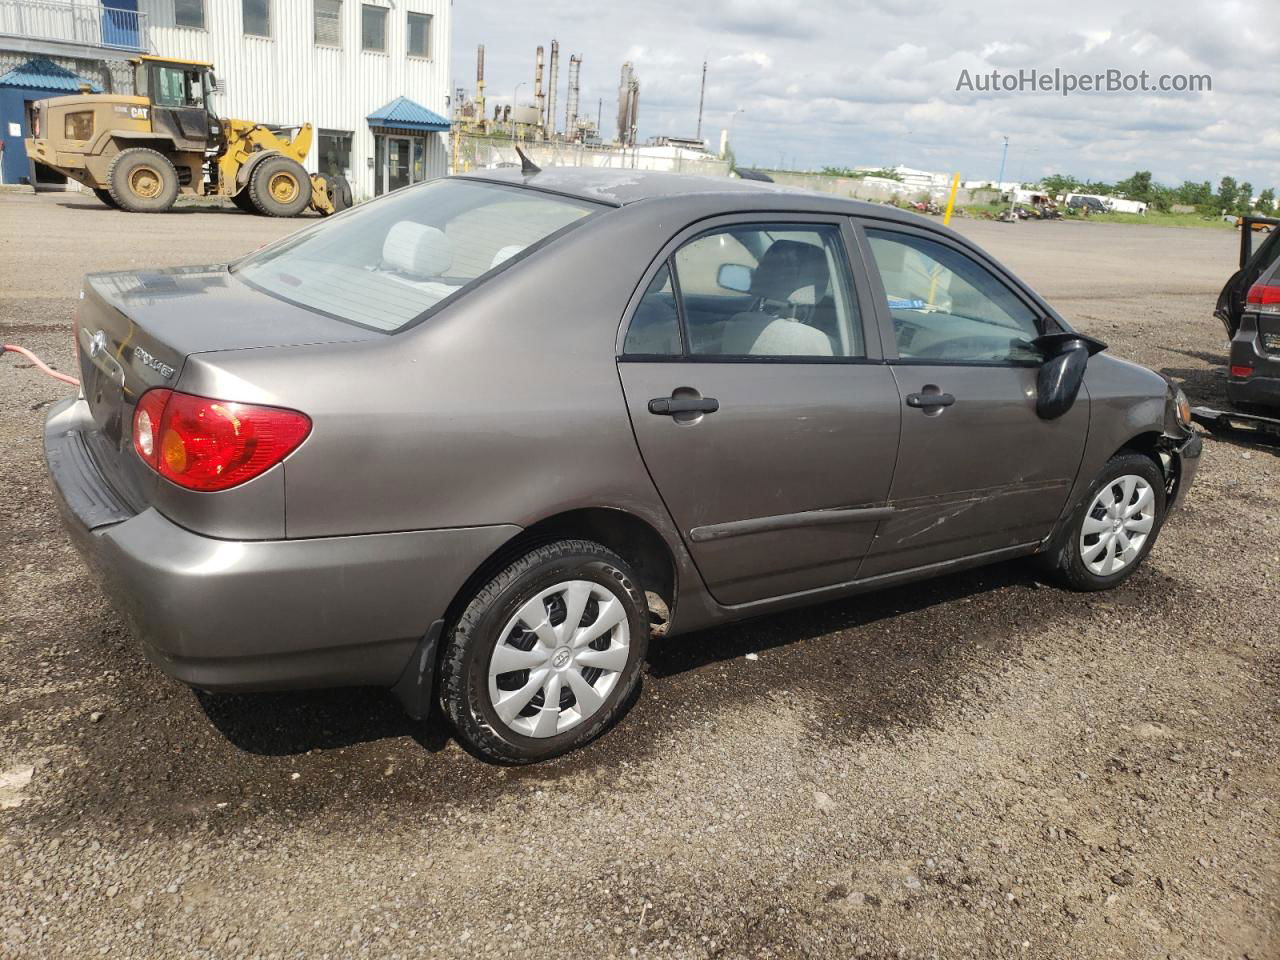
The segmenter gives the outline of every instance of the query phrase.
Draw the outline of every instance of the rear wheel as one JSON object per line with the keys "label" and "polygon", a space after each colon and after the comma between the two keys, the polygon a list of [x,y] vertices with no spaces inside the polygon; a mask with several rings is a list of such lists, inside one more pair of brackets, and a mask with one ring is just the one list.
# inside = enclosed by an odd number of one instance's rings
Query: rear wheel
{"label": "rear wheel", "polygon": [[340,175],[333,175],[321,174],[329,201],[332,205],[334,214],[339,213],[352,206],[352,195],[350,185],[346,178]]}
{"label": "rear wheel", "polygon": [[1055,539],[1055,544],[1043,558],[1047,566],[1067,587],[1082,591],[1096,591],[1114,587],[1132,575],[1153,547],[1164,519],[1165,505],[1164,477],[1159,466],[1147,456],[1135,453],[1122,453],[1110,459]]}
{"label": "rear wheel", "polygon": [[120,208],[132,212],[165,212],[172,207],[179,193],[178,176],[171,162],[163,154],[148,148],[135,147],[124,150],[115,156],[108,167],[107,176],[109,196]]}
{"label": "rear wheel", "polygon": [[311,180],[301,165],[288,157],[277,155],[261,161],[253,169],[246,192],[257,210],[266,215],[280,217],[295,217],[309,206],[311,198]]}
{"label": "rear wheel", "polygon": [[99,188],[93,188],[94,195],[105,205],[113,209],[120,209],[108,190]]}
{"label": "rear wheel", "polygon": [[634,573],[620,557],[598,543],[566,539],[539,547],[502,571],[475,594],[449,634],[441,668],[441,704],[465,747],[486,760],[515,764],[544,760],[583,745],[610,727],[638,684],[650,634],[646,597]]}

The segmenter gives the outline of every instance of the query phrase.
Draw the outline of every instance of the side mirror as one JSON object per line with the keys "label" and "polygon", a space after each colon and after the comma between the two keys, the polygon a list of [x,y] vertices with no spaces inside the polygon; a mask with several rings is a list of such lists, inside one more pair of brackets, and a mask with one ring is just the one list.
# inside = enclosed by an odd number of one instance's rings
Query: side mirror
{"label": "side mirror", "polygon": [[207,77],[208,93],[220,93],[218,80],[216,75],[213,71],[208,71]]}
{"label": "side mirror", "polygon": [[721,288],[743,293],[750,292],[754,272],[752,268],[739,264],[722,264],[719,268],[717,276],[717,283]]}
{"label": "side mirror", "polygon": [[1071,409],[1082,385],[1089,357],[1105,348],[1105,343],[1076,333],[1044,334],[1033,342],[1047,357],[1038,371],[1036,411],[1039,417],[1046,420],[1059,418]]}

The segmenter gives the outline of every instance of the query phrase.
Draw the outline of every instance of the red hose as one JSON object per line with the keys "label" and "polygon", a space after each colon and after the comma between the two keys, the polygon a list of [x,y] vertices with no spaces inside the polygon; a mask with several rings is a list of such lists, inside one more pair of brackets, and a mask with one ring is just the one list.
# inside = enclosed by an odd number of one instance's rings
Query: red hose
{"label": "red hose", "polygon": [[20,354],[29,360],[42,372],[53,378],[73,386],[79,386],[79,380],[68,375],[59,372],[51,368],[30,351],[22,347],[10,344],[3,344],[0,352],[14,352]]}

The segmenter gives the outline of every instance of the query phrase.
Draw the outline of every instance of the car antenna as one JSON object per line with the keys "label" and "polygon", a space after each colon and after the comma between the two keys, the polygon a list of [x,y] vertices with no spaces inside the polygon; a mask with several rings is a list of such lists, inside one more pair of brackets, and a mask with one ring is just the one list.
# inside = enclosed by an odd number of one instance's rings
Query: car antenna
{"label": "car antenna", "polygon": [[541,168],[532,162],[528,156],[523,152],[519,146],[515,146],[515,150],[521,161],[521,171],[522,175],[529,175],[541,172]]}

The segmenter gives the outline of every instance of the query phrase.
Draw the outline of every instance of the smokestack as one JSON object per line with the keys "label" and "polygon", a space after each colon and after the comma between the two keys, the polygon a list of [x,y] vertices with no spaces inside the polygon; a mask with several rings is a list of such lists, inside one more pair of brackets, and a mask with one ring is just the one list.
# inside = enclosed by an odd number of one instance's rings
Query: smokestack
{"label": "smokestack", "polygon": [[701,134],[703,115],[707,69],[707,61],[704,60],[702,71],[697,126],[696,139],[701,140]]}
{"label": "smokestack", "polygon": [[617,121],[617,141],[621,146],[626,146],[629,129],[630,86],[632,75],[632,66],[631,62],[625,62],[621,69],[618,98]]}
{"label": "smokestack", "polygon": [[477,51],[477,69],[476,80],[477,84],[476,101],[476,114],[482,124],[486,117],[485,110],[484,85],[484,45],[479,43]]}
{"label": "smokestack", "polygon": [[628,111],[629,117],[628,144],[634,147],[637,141],[638,123],[638,105],[640,89],[639,79],[633,79],[630,86]]}
{"label": "smokestack", "polygon": [[544,103],[543,84],[544,60],[544,50],[543,46],[539,45],[536,50],[536,63],[534,93],[535,105],[538,111],[540,118],[543,114],[545,105]]}
{"label": "smokestack", "polygon": [[546,104],[546,111],[544,124],[548,138],[554,138],[556,124],[555,107],[558,83],[558,71],[559,49],[558,40],[551,40],[549,71],[549,87]]}
{"label": "smokestack", "polygon": [[572,139],[576,136],[578,121],[579,97],[579,78],[581,62],[581,56],[571,55],[569,60],[568,75],[568,87],[566,103],[566,136]]}

